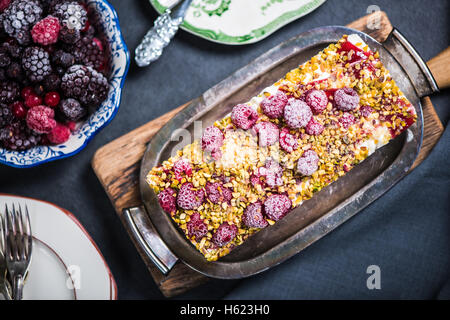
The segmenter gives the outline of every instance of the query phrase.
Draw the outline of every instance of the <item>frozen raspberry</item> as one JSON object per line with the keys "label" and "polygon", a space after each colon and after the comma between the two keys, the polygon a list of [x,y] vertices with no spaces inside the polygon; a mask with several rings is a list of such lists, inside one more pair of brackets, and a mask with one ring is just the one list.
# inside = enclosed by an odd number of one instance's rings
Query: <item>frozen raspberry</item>
{"label": "frozen raspberry", "polygon": [[355,90],[351,88],[345,87],[345,88],[337,90],[334,94],[334,98],[335,104],[337,108],[343,111],[350,111],[355,109],[358,107],[360,99],[358,94]]}
{"label": "frozen raspberry", "polygon": [[54,112],[51,108],[44,106],[35,106],[29,110],[26,117],[26,121],[29,128],[38,133],[50,133],[56,126],[56,122],[54,119]]}
{"label": "frozen raspberry", "polygon": [[235,225],[230,225],[226,222],[223,222],[218,228],[212,237],[212,241],[215,245],[219,247],[223,247],[224,246],[230,242],[236,237],[238,230],[237,226]]}
{"label": "frozen raspberry", "polygon": [[265,177],[265,181],[268,186],[272,188],[277,186],[281,186],[283,183],[282,176],[283,172],[282,168],[279,164],[279,163],[270,158],[266,161],[266,162],[264,167],[259,167],[258,172],[259,176],[263,176]]}
{"label": "frozen raspberry", "polygon": [[250,181],[252,185],[256,187],[256,185],[261,184],[261,180],[260,179],[259,173],[257,174],[252,174],[250,177]]}
{"label": "frozen raspberry", "polygon": [[363,117],[369,117],[374,111],[374,109],[369,106],[363,106],[360,108],[360,112]]}
{"label": "frozen raspberry", "polygon": [[279,131],[278,127],[274,123],[270,122],[263,121],[256,124],[253,128],[256,132],[258,135],[259,141],[259,145],[263,147],[269,146],[274,144],[278,141],[279,137]]}
{"label": "frozen raspberry", "polygon": [[207,226],[201,218],[200,218],[200,213],[196,212],[190,216],[190,220],[187,224],[188,235],[190,238],[194,237],[196,241],[200,241],[203,237],[205,237],[208,232],[208,230]]}
{"label": "frozen raspberry", "polygon": [[170,213],[172,214],[176,212],[176,196],[175,198],[176,193],[172,188],[168,187],[160,192],[158,195],[158,200],[160,205],[165,212]]}
{"label": "frozen raspberry", "polygon": [[242,104],[241,104],[234,107],[231,114],[231,119],[234,124],[239,128],[246,130],[250,129],[256,122],[258,118],[258,114],[257,113],[253,108],[248,105]]}
{"label": "frozen raspberry", "polygon": [[221,183],[217,182],[213,183],[209,182],[208,181],[205,187],[208,199],[213,203],[215,204],[223,202],[229,203],[231,201],[232,197],[232,193],[230,189],[223,186]]}
{"label": "frozen raspberry", "polygon": [[242,220],[244,224],[248,227],[253,228],[262,228],[267,227],[268,223],[263,216],[262,211],[262,206],[261,202],[258,201],[258,202],[250,204],[245,210],[242,216]]}
{"label": "frozen raspberry", "polygon": [[292,203],[288,196],[280,194],[275,194],[270,196],[265,200],[264,205],[264,211],[267,217],[272,220],[277,221],[283,218],[289,211],[291,209]]}
{"label": "frozen raspberry", "polygon": [[312,117],[312,112],[309,106],[303,101],[291,98],[285,108],[284,113],[284,118],[287,125],[293,129],[296,129],[304,127],[308,124]]}
{"label": "frozen raspberry", "polygon": [[190,210],[195,209],[202,205],[204,201],[204,192],[201,190],[194,190],[192,183],[184,183],[181,187],[177,196],[177,203],[179,207],[186,210]]}
{"label": "frozen raspberry", "polygon": [[279,118],[283,116],[284,109],[287,103],[288,103],[288,99],[286,95],[283,91],[278,91],[276,94],[265,98],[261,103],[260,105],[265,115],[266,115],[270,118],[274,119]]}
{"label": "frozen raspberry", "polygon": [[220,149],[220,148],[223,144],[224,138],[222,131],[218,128],[214,126],[210,126],[205,129],[203,134],[202,137],[202,146],[203,150],[210,152],[214,152]]}
{"label": "frozen raspberry", "polygon": [[328,103],[328,98],[326,94],[323,90],[310,90],[307,94],[305,100],[305,102],[309,105],[311,109],[314,114],[319,114],[323,112],[326,108]]}
{"label": "frozen raspberry", "polygon": [[353,125],[355,121],[355,117],[350,113],[346,112],[344,112],[342,116],[339,119],[339,121],[344,128],[347,129],[352,125]]}
{"label": "frozen raspberry", "polygon": [[45,46],[51,44],[56,43],[58,39],[59,32],[61,27],[58,18],[52,16],[48,16],[41,20],[32,27],[31,34],[34,42]]}
{"label": "frozen raspberry", "polygon": [[289,130],[287,128],[283,128],[280,133],[280,142],[281,148],[285,151],[289,153],[291,153],[297,149],[298,147],[298,141],[296,137],[294,135],[290,134]]}
{"label": "frozen raspberry", "polygon": [[23,119],[25,118],[27,114],[27,110],[24,105],[23,102],[19,101],[17,101],[13,103],[11,107],[12,111],[12,113],[15,117],[19,119]]}
{"label": "frozen raspberry", "polygon": [[297,165],[297,170],[301,175],[305,176],[309,176],[316,172],[318,168],[319,157],[315,151],[310,149],[310,150],[305,151],[301,157],[299,159]]}
{"label": "frozen raspberry", "polygon": [[174,164],[173,168],[176,180],[180,180],[184,177],[181,175],[185,174],[189,177],[192,173],[192,167],[190,163],[187,159],[178,159]]}
{"label": "frozen raspberry", "polygon": [[47,139],[48,139],[50,143],[57,145],[65,142],[70,139],[71,132],[69,127],[63,124],[59,123],[58,122],[51,132],[47,134]]}
{"label": "frozen raspberry", "polygon": [[211,155],[213,159],[217,161],[222,157],[222,153],[220,149],[219,149],[215,151],[213,151],[212,150]]}
{"label": "frozen raspberry", "polygon": [[324,126],[319,122],[313,118],[312,117],[310,121],[308,124],[305,129],[307,134],[316,136],[321,134],[323,132],[324,128]]}

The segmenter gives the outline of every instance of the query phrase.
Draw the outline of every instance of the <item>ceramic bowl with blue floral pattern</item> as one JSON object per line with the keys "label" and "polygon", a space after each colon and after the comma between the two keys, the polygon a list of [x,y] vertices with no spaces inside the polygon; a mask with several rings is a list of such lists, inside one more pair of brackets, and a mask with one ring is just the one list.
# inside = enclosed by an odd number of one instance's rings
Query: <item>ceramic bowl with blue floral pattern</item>
{"label": "ceramic bowl with blue floral pattern", "polygon": [[62,144],[51,146],[38,146],[25,151],[18,152],[0,148],[0,163],[14,167],[23,168],[36,166],[48,162],[68,157],[74,155],[82,150],[95,135],[113,119],[119,108],[122,90],[130,61],[128,49],[122,36],[117,13],[108,1],[104,0],[86,0],[89,11],[95,13],[95,18],[96,28],[100,30],[103,35],[104,41],[110,54],[108,76],[110,87],[107,98],[89,118],[82,123],[78,125],[76,130],[72,134],[69,140]]}

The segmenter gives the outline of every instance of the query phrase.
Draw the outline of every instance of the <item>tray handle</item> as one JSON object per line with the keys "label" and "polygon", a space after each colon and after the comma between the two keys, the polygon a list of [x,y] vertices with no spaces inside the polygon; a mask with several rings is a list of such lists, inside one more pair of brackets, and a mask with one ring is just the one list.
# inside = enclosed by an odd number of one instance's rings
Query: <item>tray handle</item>
{"label": "tray handle", "polygon": [[450,88],[450,47],[449,47],[443,51],[435,57],[431,59],[431,60],[427,62],[428,67],[431,71],[440,89],[441,90]]}
{"label": "tray handle", "polygon": [[168,274],[178,260],[178,259],[170,250],[162,240],[159,235],[148,216],[147,212],[143,206],[135,207],[123,209],[124,219],[128,226],[132,236],[141,249],[145,252],[146,255],[164,275]]}
{"label": "tray handle", "polygon": [[408,75],[416,90],[419,97],[423,97],[431,95],[433,93],[439,92],[438,86],[430,70],[425,62],[407,39],[395,28],[394,28],[389,35],[383,45],[395,58],[403,68]]}

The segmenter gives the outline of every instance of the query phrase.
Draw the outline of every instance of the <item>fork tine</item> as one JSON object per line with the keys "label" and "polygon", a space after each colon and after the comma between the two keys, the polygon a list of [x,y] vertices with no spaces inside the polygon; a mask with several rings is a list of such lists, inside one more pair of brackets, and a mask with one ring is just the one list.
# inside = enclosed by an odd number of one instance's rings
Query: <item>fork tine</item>
{"label": "fork tine", "polygon": [[4,222],[4,218],[2,214],[0,214],[0,254],[4,256],[5,254],[5,237]]}
{"label": "fork tine", "polygon": [[19,259],[18,258],[16,240],[16,238],[15,217],[14,216],[15,208],[14,203],[12,208],[13,212],[12,213],[7,209],[6,215],[7,229],[7,233],[6,237],[7,241],[7,252],[9,257],[13,260]]}
{"label": "fork tine", "polygon": [[4,228],[3,232],[5,241],[5,258],[9,258],[11,256],[10,253],[10,241],[8,241],[9,235],[9,223],[8,225],[9,210],[7,204],[5,204],[5,211]]}
{"label": "fork tine", "polygon": [[25,205],[25,209],[24,226],[26,241],[26,245],[25,249],[26,255],[27,258],[31,256],[32,250],[32,234],[30,217],[27,205]]}
{"label": "fork tine", "polygon": [[26,246],[25,241],[26,241],[26,237],[24,233],[24,220],[23,215],[22,208],[20,204],[18,204],[18,209],[15,213],[16,222],[16,226],[18,233],[17,243],[19,260],[20,259],[26,259],[26,254],[25,250]]}

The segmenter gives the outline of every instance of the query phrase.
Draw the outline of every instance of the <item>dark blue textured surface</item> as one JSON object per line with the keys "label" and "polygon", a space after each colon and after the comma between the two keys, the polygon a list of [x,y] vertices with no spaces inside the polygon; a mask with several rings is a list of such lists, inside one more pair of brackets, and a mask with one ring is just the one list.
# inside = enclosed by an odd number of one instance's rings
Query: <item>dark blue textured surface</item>
{"label": "dark blue textured surface", "polygon": [[[364,15],[369,5],[375,4],[388,13],[391,21],[413,44],[427,61],[448,46],[450,42],[449,22],[450,4],[448,0],[419,1],[403,0],[328,0],[323,6],[309,15],[286,26],[259,43],[239,47],[214,44],[181,31],[158,61],[146,69],[139,69],[132,65],[124,88],[122,105],[115,119],[79,155],[36,168],[24,169],[0,167],[0,192],[12,193],[50,201],[73,212],[90,233],[102,251],[117,281],[120,299],[148,298],[163,298],[117,217],[113,208],[90,166],[93,154],[102,145],[157,117],[195,97],[279,43],[311,28],[327,25],[344,25]],[[277,298],[281,299],[310,298],[450,298],[450,198],[450,134],[448,129],[439,144],[427,160],[386,195],[335,231],[285,263],[261,275],[241,281],[212,281],[177,298]],[[118,12],[125,39],[132,52],[157,15],[146,0],[110,0]],[[431,98],[441,119],[446,126],[450,116],[449,90]],[[366,267],[373,264],[381,267],[381,291],[371,291],[366,288]]]}

